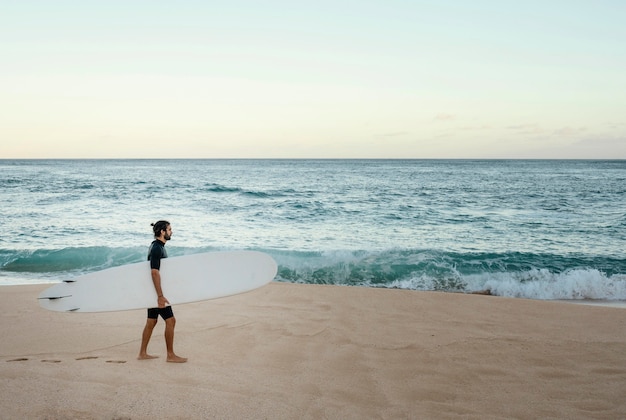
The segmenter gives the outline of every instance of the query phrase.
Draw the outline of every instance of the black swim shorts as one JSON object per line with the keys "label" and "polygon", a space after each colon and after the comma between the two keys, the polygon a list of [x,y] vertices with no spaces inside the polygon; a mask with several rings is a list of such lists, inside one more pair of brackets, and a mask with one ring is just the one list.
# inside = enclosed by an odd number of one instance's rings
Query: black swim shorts
{"label": "black swim shorts", "polygon": [[159,314],[164,320],[166,320],[174,316],[173,311],[171,306],[167,306],[163,308],[156,307],[154,308],[148,308],[147,311],[147,317],[150,319],[158,319]]}

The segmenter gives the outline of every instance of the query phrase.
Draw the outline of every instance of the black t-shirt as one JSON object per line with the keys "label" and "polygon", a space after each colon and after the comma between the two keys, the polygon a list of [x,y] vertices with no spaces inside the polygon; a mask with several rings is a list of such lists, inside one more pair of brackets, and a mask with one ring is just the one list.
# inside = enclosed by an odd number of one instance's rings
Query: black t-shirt
{"label": "black t-shirt", "polygon": [[153,241],[149,248],[148,259],[150,261],[150,265],[151,269],[155,269],[160,270],[161,258],[167,258],[167,253],[165,249],[165,244],[158,239]]}

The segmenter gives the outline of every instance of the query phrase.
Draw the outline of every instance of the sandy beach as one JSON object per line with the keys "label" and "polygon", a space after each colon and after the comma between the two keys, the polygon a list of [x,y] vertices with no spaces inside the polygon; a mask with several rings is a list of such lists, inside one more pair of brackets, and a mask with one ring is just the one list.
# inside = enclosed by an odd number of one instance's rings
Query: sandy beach
{"label": "sandy beach", "polygon": [[190,359],[186,364],[167,364],[160,320],[148,351],[159,356],[158,360],[136,361],[145,311],[85,314],[47,312],[38,306],[36,298],[45,285],[0,287],[0,300],[4,310],[0,348],[0,419],[143,419],[156,418],[179,419],[372,419],[496,419],[513,418],[614,419],[626,417],[626,309],[484,296],[367,288],[276,283],[246,294],[176,307],[176,353]]}

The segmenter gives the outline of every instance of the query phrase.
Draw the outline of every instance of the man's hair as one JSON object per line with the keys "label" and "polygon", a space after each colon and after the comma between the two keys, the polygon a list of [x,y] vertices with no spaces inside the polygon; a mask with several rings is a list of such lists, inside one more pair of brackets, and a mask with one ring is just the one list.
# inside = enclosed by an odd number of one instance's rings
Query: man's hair
{"label": "man's hair", "polygon": [[170,224],[169,222],[164,220],[161,220],[151,224],[153,228],[153,230],[155,238],[160,236],[162,231],[167,230],[167,228]]}

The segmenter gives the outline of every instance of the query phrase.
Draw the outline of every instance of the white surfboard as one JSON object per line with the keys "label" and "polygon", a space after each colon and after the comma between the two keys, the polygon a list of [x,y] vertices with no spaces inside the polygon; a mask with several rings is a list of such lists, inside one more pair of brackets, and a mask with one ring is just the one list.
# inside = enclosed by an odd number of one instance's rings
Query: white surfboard
{"label": "white surfboard", "polygon": [[[277,273],[277,263],[267,254],[254,251],[226,251],[203,253],[162,259],[160,271],[163,294],[172,305],[199,301],[228,296],[256,289],[272,281]],[[99,312],[118,311],[153,307],[157,307],[157,295],[152,282],[150,266],[148,261],[115,267],[77,277],[72,280],[55,285],[43,291],[39,297],[40,306],[51,311]]]}

